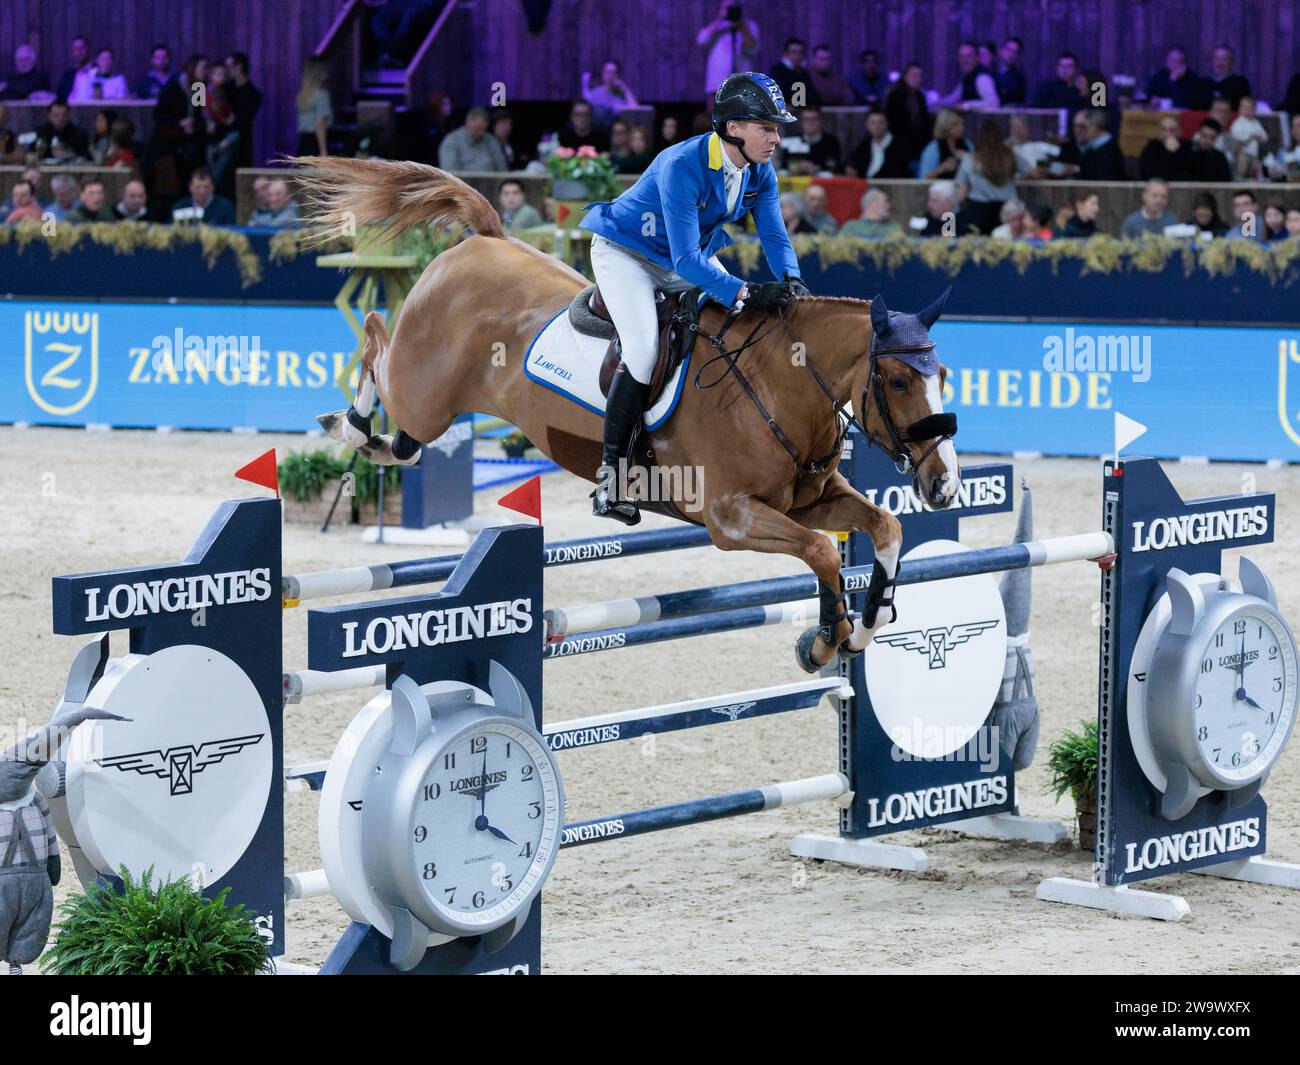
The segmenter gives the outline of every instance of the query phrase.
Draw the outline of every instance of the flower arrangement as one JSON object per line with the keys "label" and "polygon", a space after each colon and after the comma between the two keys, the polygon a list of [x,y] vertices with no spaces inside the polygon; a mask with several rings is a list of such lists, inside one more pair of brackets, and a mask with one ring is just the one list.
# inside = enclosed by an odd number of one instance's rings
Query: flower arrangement
{"label": "flower arrangement", "polygon": [[589,145],[582,145],[576,150],[565,147],[556,148],[547,160],[548,169],[555,181],[568,180],[581,182],[585,186],[587,195],[594,200],[611,200],[618,194],[619,190],[615,169],[607,157],[602,155]]}

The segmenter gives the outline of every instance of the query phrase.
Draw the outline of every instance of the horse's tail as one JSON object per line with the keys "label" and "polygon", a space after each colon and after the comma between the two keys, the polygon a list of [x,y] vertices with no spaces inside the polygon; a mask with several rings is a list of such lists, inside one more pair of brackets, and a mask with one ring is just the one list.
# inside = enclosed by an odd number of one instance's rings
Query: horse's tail
{"label": "horse's tail", "polygon": [[480,236],[504,238],[499,216],[486,198],[453,174],[433,166],[407,161],[368,160],[336,157],[296,157],[289,160],[300,168],[294,174],[307,200],[307,216],[322,238],[356,234],[360,226],[376,225],[393,233],[428,225],[438,228],[459,224],[472,228]]}

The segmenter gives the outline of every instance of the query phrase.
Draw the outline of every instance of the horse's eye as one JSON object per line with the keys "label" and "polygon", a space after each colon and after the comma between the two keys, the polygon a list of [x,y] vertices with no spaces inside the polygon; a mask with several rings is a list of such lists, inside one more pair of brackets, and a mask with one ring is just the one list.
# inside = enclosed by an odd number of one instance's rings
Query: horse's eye
{"label": "horse's eye", "polygon": [[909,387],[909,381],[907,377],[903,376],[897,376],[890,379],[890,386],[893,391],[901,393],[907,391]]}

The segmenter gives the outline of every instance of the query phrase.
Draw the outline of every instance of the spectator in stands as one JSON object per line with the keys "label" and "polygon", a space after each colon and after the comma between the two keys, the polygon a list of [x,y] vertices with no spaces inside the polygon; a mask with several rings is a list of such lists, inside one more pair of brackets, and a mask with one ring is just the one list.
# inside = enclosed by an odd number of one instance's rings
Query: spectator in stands
{"label": "spectator in stands", "polygon": [[1005,142],[999,124],[987,119],[981,126],[974,150],[963,157],[956,173],[955,181],[964,202],[964,225],[973,225],[983,235],[991,234],[999,223],[1002,205],[1015,196],[1015,181],[1021,169],[1018,157]]}
{"label": "spectator in stands", "polygon": [[56,99],[67,101],[72,95],[76,79],[90,64],[90,52],[87,38],[77,34],[72,40],[70,44],[71,65],[62,73],[55,88]]}
{"label": "spectator in stands", "polygon": [[[189,56],[183,67],[160,91],[153,113],[154,130],[144,159],[144,169],[154,196],[175,197],[193,169],[202,163],[205,152],[204,136],[205,132],[201,106],[194,103],[194,87],[207,81],[210,60],[200,52]],[[158,204],[163,218],[169,215]]]}
{"label": "spectator in stands", "polygon": [[711,98],[725,79],[731,74],[754,69],[759,47],[759,30],[756,21],[744,17],[741,4],[728,0],[721,0],[717,16],[697,32],[696,44],[707,49],[705,95]]}
{"label": "spectator in stands", "polygon": [[50,184],[53,201],[47,205],[47,210],[57,222],[67,221],[69,213],[78,205],[78,189],[76,180],[68,174],[56,174],[51,180]]}
{"label": "spectator in stands", "polygon": [[805,209],[804,198],[799,192],[789,191],[780,195],[780,204],[782,219],[789,235],[806,234],[816,234],[816,229],[805,219]]}
{"label": "spectator in stands", "polygon": [[45,71],[37,68],[37,53],[35,48],[29,44],[21,44],[14,51],[14,71],[0,81],[0,98],[15,100],[23,100],[38,92],[48,92],[50,88],[49,78]]}
{"label": "spectator in stands", "polygon": [[252,191],[256,210],[269,209],[269,192],[270,178],[263,176],[257,176],[252,183]]}
{"label": "spectator in stands", "polygon": [[48,107],[46,123],[36,129],[36,153],[41,158],[51,158],[60,163],[65,163],[88,159],[90,149],[87,134],[70,121],[70,110],[66,102],[57,100]]}
{"label": "spectator in stands", "polygon": [[1300,112],[1290,115],[1290,149],[1283,152],[1279,152],[1270,168],[1270,176],[1276,180],[1288,180],[1295,181],[1300,180]]}
{"label": "spectator in stands", "polygon": [[504,229],[509,232],[535,227],[543,224],[543,220],[537,209],[526,202],[524,188],[521,182],[511,177],[502,182],[498,190],[498,209]]}
{"label": "spectator in stands", "polygon": [[1264,207],[1264,223],[1262,237],[1265,242],[1272,242],[1286,239],[1288,235],[1285,224],[1285,208],[1277,202],[1271,202]]}
{"label": "spectator in stands", "polygon": [[439,165],[442,169],[456,172],[479,171],[502,172],[507,170],[506,159],[498,141],[487,133],[489,114],[485,108],[476,106],[467,111],[464,125],[448,134],[439,146]]}
{"label": "spectator in stands", "polygon": [[205,103],[203,109],[204,126],[206,137],[206,162],[220,191],[232,195],[234,190],[234,171],[238,156],[240,135],[233,110],[230,91],[233,88],[227,68],[221,64],[214,64],[210,70]]}
{"label": "spectator in stands", "polygon": [[1032,238],[1044,242],[1053,240],[1055,235],[1052,225],[1052,211],[1049,205],[1040,203],[1037,207],[1030,208],[1029,213],[1033,223],[1032,228]]}
{"label": "spectator in stands", "polygon": [[926,238],[956,235],[959,231],[957,214],[959,205],[957,188],[954,181],[945,179],[932,183],[928,189],[925,222],[924,227],[918,230],[913,227],[917,236]]}
{"label": "spectator in stands", "polygon": [[828,194],[822,186],[812,183],[804,191],[804,218],[815,231],[827,236],[835,236],[839,227],[837,220],[828,210]]}
{"label": "spectator in stands", "polygon": [[111,152],[111,126],[117,119],[117,112],[111,109],[103,109],[97,112],[90,141],[90,159],[97,166],[105,166],[105,160]]}
{"label": "spectator in stands", "polygon": [[506,165],[505,169],[511,171],[522,169],[522,161],[512,142],[513,126],[513,117],[507,110],[499,109],[492,112],[490,118],[490,127],[491,135],[497,142],[500,147]]}
{"label": "spectator in stands", "polygon": [[216,195],[212,174],[204,167],[199,167],[191,174],[188,185],[190,195],[177,201],[173,207],[171,217],[173,223],[194,222],[212,226],[232,226],[237,223],[233,204],[223,197]]}
{"label": "spectator in stands", "polygon": [[298,138],[298,152],[300,156],[328,156],[328,130],[333,121],[332,105],[327,87],[328,67],[325,60],[313,57],[305,60],[300,87],[296,99]]}
{"label": "spectator in stands", "polygon": [[6,104],[0,100],[0,165],[21,162],[22,156],[17,140],[17,135],[8,127],[8,109]]}
{"label": "spectator in stands", "polygon": [[1036,180],[1044,176],[1044,170],[1051,160],[1059,155],[1060,147],[1044,140],[1032,140],[1029,125],[1024,117],[1014,114],[1010,119],[1007,143],[1020,161],[1022,176],[1028,180]]}
{"label": "spectator in stands", "polygon": [[680,126],[679,121],[674,115],[667,115],[662,119],[659,129],[656,150],[660,151],[679,141],[679,132]]}
{"label": "spectator in stands", "polygon": [[998,99],[1003,107],[1024,105],[1028,95],[1027,80],[1020,66],[1023,55],[1023,43],[1019,37],[1011,36],[1006,39],[998,52],[996,67],[992,70]]}
{"label": "spectator in stands", "polygon": [[233,52],[226,56],[224,64],[230,77],[228,95],[234,116],[235,127],[239,134],[239,143],[236,166],[246,168],[254,165],[254,121],[260,109],[263,94],[251,83],[249,57],[243,52]]}
{"label": "spectator in stands", "polygon": [[[34,165],[26,168],[21,172],[20,180],[27,182],[38,205],[43,205],[42,193],[43,175],[39,167]],[[15,206],[12,196],[0,204],[0,217],[7,215]]]}
{"label": "spectator in stands", "polygon": [[42,217],[42,208],[35,198],[34,191],[30,182],[21,178],[12,188],[12,207],[5,217],[6,223],[11,224],[32,220],[39,221]]}
{"label": "spectator in stands", "polygon": [[1075,79],[1080,69],[1078,58],[1073,52],[1063,51],[1057,58],[1055,77],[1038,83],[1032,101],[1032,108],[1067,109],[1071,115],[1087,106],[1087,102],[1075,85]]}
{"label": "spectator in stands", "polygon": [[134,143],[135,126],[129,119],[121,118],[113,122],[110,131],[110,149],[102,164],[107,167],[127,167],[135,170],[137,164]]}
{"label": "spectator in stands", "polygon": [[1227,100],[1219,99],[1211,102],[1209,106],[1209,117],[1215,120],[1224,131],[1216,140],[1215,146],[1228,158],[1230,166],[1234,165],[1235,155],[1235,148],[1230,135],[1230,129],[1233,119],[1232,110]]}
{"label": "spectator in stands", "polygon": [[866,135],[851,157],[846,172],[851,176],[869,179],[905,179],[911,176],[908,160],[901,140],[893,135],[889,127],[888,119],[882,110],[872,109],[866,116]]}
{"label": "spectator in stands", "polygon": [[638,107],[639,103],[629,86],[623,81],[621,64],[617,60],[609,59],[602,65],[600,81],[593,85],[590,72],[584,71],[582,75],[582,96],[592,107],[596,121],[607,126],[617,114],[626,109]]}
{"label": "spectator in stands", "polygon": [[298,228],[303,224],[298,204],[292,199],[288,183],[283,179],[277,178],[269,181],[266,188],[267,203],[265,207],[260,207],[251,214],[249,224],[253,226],[270,227],[279,229]]}
{"label": "spectator in stands", "polygon": [[903,236],[901,225],[891,219],[892,206],[888,194],[881,188],[869,188],[860,201],[861,214],[859,218],[849,220],[839,230],[840,236],[862,239],[877,239]]}
{"label": "spectator in stands", "polygon": [[1158,108],[1199,110],[1208,108],[1209,96],[1202,80],[1187,64],[1185,49],[1175,46],[1169,50],[1166,56],[1165,67],[1153,73],[1148,80],[1146,89],[1149,107]]}
{"label": "spectator in stands", "polygon": [[1161,117],[1159,137],[1150,139],[1143,149],[1139,161],[1140,174],[1145,179],[1160,178],[1166,181],[1189,181],[1195,179],[1196,163],[1190,143],[1181,139],[1181,121],[1175,114]]}
{"label": "spectator in stands", "polygon": [[1150,235],[1163,235],[1167,227],[1178,223],[1177,217],[1168,209],[1169,183],[1161,177],[1152,177],[1146,182],[1141,198],[1142,206],[1122,221],[1119,236],[1126,239],[1134,239]]}
{"label": "spectator in stands", "polygon": [[889,76],[880,68],[880,54],[874,49],[866,49],[859,54],[859,69],[849,76],[849,83],[856,103],[873,107],[881,107],[890,88]]}
{"label": "spectator in stands", "polygon": [[1231,201],[1234,221],[1234,225],[1225,233],[1225,237],[1250,239],[1260,242],[1264,239],[1262,231],[1263,225],[1260,216],[1258,201],[1253,193],[1246,189],[1233,194]]}
{"label": "spectator in stands", "polygon": [[1012,197],[1002,204],[999,214],[1000,224],[989,234],[996,239],[1025,240],[1037,238],[1037,227],[1025,204],[1017,198]]}
{"label": "spectator in stands", "polygon": [[1201,192],[1194,197],[1191,213],[1187,222],[1195,226],[1203,234],[1207,233],[1214,237],[1222,236],[1227,228],[1218,214],[1217,203],[1214,196],[1207,192]]}
{"label": "spectator in stands", "polygon": [[967,40],[958,45],[957,64],[959,72],[959,80],[952,90],[938,101],[948,107],[963,110],[974,107],[986,109],[997,108],[999,104],[995,80],[992,72],[979,63],[977,47],[974,42]]}
{"label": "spectator in stands", "polygon": [[911,166],[915,164],[932,135],[933,121],[921,86],[923,78],[923,67],[914,59],[908,63],[900,77],[894,82],[886,96],[884,107],[890,131],[900,140],[905,157]]}
{"label": "spectator in stands", "polygon": [[151,48],[149,68],[134,86],[134,96],[140,99],[156,99],[166,83],[172,76],[171,67],[172,56],[168,45],[158,43]]}
{"label": "spectator in stands", "polygon": [[76,76],[71,94],[68,99],[79,102],[118,99],[130,97],[130,90],[126,77],[115,69],[113,49],[101,48],[93,64],[85,68]]}
{"label": "spectator in stands", "polygon": [[1223,131],[1221,125],[1213,119],[1207,118],[1202,122],[1192,146],[1193,180],[1204,182],[1228,182],[1232,180],[1231,166],[1226,156],[1216,146],[1217,140]]}
{"label": "spectator in stands", "polygon": [[945,108],[938,113],[935,120],[932,140],[925,147],[920,156],[918,174],[922,179],[929,180],[954,177],[963,157],[973,149],[971,142],[965,138],[965,122],[963,116],[954,110]]}
{"label": "spectator in stands", "polygon": [[112,222],[116,221],[112,208],[107,204],[104,184],[99,178],[91,177],[83,182],[80,190],[79,203],[68,212],[65,220],[70,223],[79,224],[94,222]]}
{"label": "spectator in stands", "polygon": [[404,68],[415,53],[424,37],[432,27],[435,17],[433,0],[379,0],[378,4],[371,0],[372,10],[369,21],[369,28],[378,50],[378,66],[390,68]]}
{"label": "spectator in stands", "polygon": [[597,151],[603,153],[609,151],[608,129],[595,124],[592,106],[584,100],[577,100],[572,105],[569,121],[561,131],[558,138],[560,146],[575,150],[584,145],[589,145]]}
{"label": "spectator in stands", "polygon": [[837,137],[824,131],[821,112],[818,108],[808,107],[799,113],[799,136],[786,138],[781,147],[784,166],[792,174],[833,174],[839,171],[842,165],[842,148]]}
{"label": "spectator in stands", "polygon": [[1235,173],[1238,178],[1260,180],[1263,175],[1261,152],[1267,150],[1269,142],[1267,133],[1256,116],[1256,102],[1252,96],[1244,93],[1239,99],[1239,113],[1228,128],[1231,142],[1235,150]]}
{"label": "spectator in stands", "polygon": [[991,40],[986,40],[977,44],[976,51],[979,64],[994,75],[997,62],[997,44]]}
{"label": "spectator in stands", "polygon": [[811,82],[822,106],[851,106],[854,102],[854,95],[847,79],[835,70],[832,50],[829,45],[819,44],[814,47],[809,72]]}
{"label": "spectator in stands", "polygon": [[144,222],[149,220],[146,188],[143,182],[135,178],[126,183],[121,201],[114,207],[113,212],[116,219],[122,221]]}
{"label": "spectator in stands", "polygon": [[820,105],[820,100],[812,83],[810,73],[806,65],[806,46],[804,41],[796,37],[791,37],[784,42],[782,58],[771,69],[771,76],[781,90],[787,106],[791,108],[801,108]]}
{"label": "spectator in stands", "polygon": [[1077,112],[1072,121],[1074,139],[1063,148],[1059,158],[1061,174],[1082,181],[1122,181],[1127,179],[1126,165],[1118,143],[1107,130],[1107,113],[1098,109]]}
{"label": "spectator in stands", "polygon": [[1250,83],[1244,76],[1233,71],[1234,55],[1230,48],[1223,44],[1213,49],[1211,75],[1205,79],[1204,90],[1211,99],[1226,99],[1232,111],[1239,111],[1241,98],[1252,94]]}
{"label": "spectator in stands", "polygon": [[1098,194],[1082,189],[1076,189],[1072,196],[1073,212],[1059,233],[1060,237],[1085,239],[1094,235],[1098,232],[1096,220],[1100,210],[1100,200]]}
{"label": "spectator in stands", "polygon": [[1293,239],[1300,240],[1300,208],[1290,208],[1286,211],[1285,218],[1285,230],[1289,239]]}
{"label": "spectator in stands", "polygon": [[628,127],[622,148],[616,149],[614,145],[615,130],[611,126],[611,151],[610,160],[618,173],[629,174],[640,174],[648,167],[653,158],[648,146],[648,133],[643,126]]}
{"label": "spectator in stands", "polygon": [[[1094,67],[1081,72],[1076,81],[1080,94],[1085,98],[1087,106],[1108,113],[1117,111],[1114,94],[1111,92],[1108,80],[1104,73]],[[1118,115],[1113,124],[1118,125]],[[1112,123],[1108,122],[1108,129]]]}

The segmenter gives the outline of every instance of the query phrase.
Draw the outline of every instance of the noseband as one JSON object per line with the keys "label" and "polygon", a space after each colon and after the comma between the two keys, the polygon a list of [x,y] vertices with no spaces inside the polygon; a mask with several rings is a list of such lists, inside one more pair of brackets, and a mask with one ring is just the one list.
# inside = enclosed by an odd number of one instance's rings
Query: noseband
{"label": "noseband", "polygon": [[[957,417],[955,413],[931,414],[899,429],[886,398],[884,377],[880,370],[879,359],[886,357],[911,356],[902,360],[922,372],[914,363],[928,364],[933,357],[934,344],[883,349],[877,334],[873,333],[869,354],[870,363],[868,380],[864,385],[858,406],[864,420],[857,425],[870,443],[889,454],[900,474],[916,473],[935,450],[957,433]],[[880,438],[865,427],[868,391],[875,403],[888,439]],[[914,459],[906,445],[933,439],[919,458]]]}

